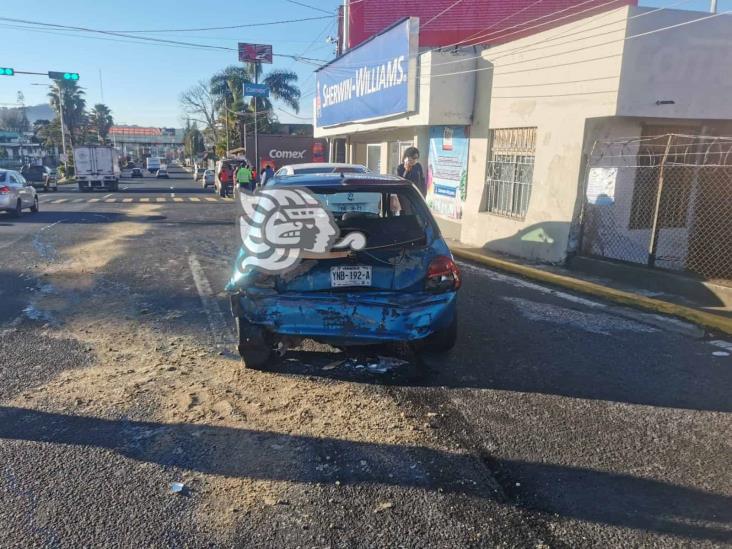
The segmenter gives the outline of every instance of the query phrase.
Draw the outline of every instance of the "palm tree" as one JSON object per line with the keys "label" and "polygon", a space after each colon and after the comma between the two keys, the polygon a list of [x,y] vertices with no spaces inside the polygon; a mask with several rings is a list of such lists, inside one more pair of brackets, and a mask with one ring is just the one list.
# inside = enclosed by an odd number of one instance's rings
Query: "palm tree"
{"label": "palm tree", "polygon": [[[277,120],[272,112],[273,108],[272,99],[282,101],[292,108],[295,112],[299,112],[299,101],[302,93],[295,84],[298,78],[296,73],[284,70],[273,70],[262,77],[262,70],[261,65],[255,65],[240,66],[232,65],[215,74],[211,79],[211,93],[216,99],[217,110],[224,111],[226,105],[236,113],[254,113],[255,101],[258,113],[265,113],[259,121],[266,121],[265,127]],[[245,83],[252,83],[256,80],[268,86],[270,98],[257,97],[246,100],[243,95],[243,87]],[[251,118],[251,114],[242,118]],[[240,135],[243,142],[245,136]]]}
{"label": "palm tree", "polygon": [[79,88],[77,81],[67,80],[60,80],[50,87],[50,91],[48,95],[51,105],[56,112],[57,118],[60,113],[61,97],[63,100],[63,120],[66,132],[69,134],[71,147],[76,142],[76,138],[79,131],[84,125],[86,117],[85,109],[86,107],[86,101],[84,97],[84,91]]}
{"label": "palm tree", "polygon": [[99,143],[104,144],[109,133],[110,129],[114,122],[111,112],[108,106],[101,104],[95,104],[89,116],[89,121],[90,125],[97,134]]}

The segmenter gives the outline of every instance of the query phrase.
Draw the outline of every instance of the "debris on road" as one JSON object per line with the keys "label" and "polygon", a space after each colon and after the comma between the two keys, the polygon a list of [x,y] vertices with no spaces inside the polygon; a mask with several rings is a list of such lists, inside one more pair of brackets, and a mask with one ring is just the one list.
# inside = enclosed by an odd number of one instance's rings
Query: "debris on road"
{"label": "debris on road", "polygon": [[183,483],[179,482],[171,482],[169,486],[170,490],[170,493],[175,494],[182,494],[186,491],[186,487]]}
{"label": "debris on road", "polygon": [[392,508],[394,506],[393,502],[389,501],[385,501],[387,502],[382,502],[378,504],[374,511],[374,513],[379,513]]}

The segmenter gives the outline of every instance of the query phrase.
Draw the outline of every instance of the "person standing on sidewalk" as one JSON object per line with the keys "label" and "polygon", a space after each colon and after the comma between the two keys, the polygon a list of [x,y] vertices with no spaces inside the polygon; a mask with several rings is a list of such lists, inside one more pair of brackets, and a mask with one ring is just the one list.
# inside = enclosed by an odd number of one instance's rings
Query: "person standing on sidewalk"
{"label": "person standing on sidewalk", "polygon": [[236,172],[236,182],[238,183],[240,190],[244,189],[252,191],[253,175],[252,169],[245,163],[242,163]]}
{"label": "person standing on sidewalk", "polygon": [[397,174],[401,177],[410,181],[419,189],[423,197],[426,196],[425,176],[421,165],[418,161],[420,155],[419,150],[415,147],[410,147],[405,150],[403,162],[397,167]]}
{"label": "person standing on sidewalk", "polygon": [[271,165],[267,164],[261,175],[261,186],[265,186],[267,181],[271,179],[274,175],[274,171]]}

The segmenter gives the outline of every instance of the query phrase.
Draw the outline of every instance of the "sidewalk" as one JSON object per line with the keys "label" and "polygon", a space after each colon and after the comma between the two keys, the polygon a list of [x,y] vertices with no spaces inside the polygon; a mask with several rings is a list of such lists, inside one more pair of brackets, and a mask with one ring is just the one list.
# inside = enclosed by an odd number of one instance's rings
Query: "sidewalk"
{"label": "sidewalk", "polygon": [[723,306],[707,307],[702,302],[691,299],[687,296],[675,295],[664,292],[650,292],[614,278],[599,277],[577,270],[554,265],[538,264],[525,260],[489,252],[481,248],[470,247],[450,239],[448,242],[455,257],[479,263],[496,270],[512,273],[530,279],[590,295],[624,305],[656,313],[670,315],[684,319],[711,330],[732,334],[732,308]]}

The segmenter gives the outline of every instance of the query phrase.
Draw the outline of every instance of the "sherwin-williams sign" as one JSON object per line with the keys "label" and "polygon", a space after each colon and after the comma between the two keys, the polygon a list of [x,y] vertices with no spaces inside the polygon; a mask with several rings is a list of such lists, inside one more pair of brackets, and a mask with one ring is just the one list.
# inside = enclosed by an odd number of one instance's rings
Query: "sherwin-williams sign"
{"label": "sherwin-williams sign", "polygon": [[467,187],[467,169],[469,136],[467,127],[457,126],[438,126],[430,128],[430,146],[428,159],[427,182],[427,193],[426,200],[429,206],[434,212],[453,219],[462,219],[462,207],[466,197]]}
{"label": "sherwin-williams sign", "polygon": [[417,60],[419,24],[417,18],[408,18],[370,39],[317,71],[315,107],[317,127],[322,127],[391,116],[415,110]]}

